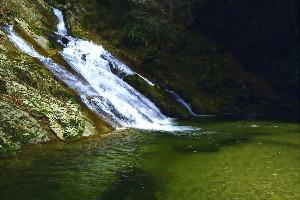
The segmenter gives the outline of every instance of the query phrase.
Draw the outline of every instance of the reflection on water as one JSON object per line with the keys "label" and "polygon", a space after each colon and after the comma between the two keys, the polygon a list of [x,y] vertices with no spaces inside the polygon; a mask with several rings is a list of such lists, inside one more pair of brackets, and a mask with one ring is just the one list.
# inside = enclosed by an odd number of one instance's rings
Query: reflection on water
{"label": "reflection on water", "polygon": [[169,134],[156,132],[147,132],[132,130],[124,130],[103,138],[94,138],[70,144],[51,144],[26,147],[16,157],[0,161],[0,199],[26,199],[35,200],[70,199],[74,200],[93,199],[101,200],[128,199],[159,199],[163,200],[224,199],[274,199],[287,200],[300,199],[300,156],[300,134],[299,125],[290,123],[237,121],[201,122],[197,121],[187,124],[202,128],[190,133]]}

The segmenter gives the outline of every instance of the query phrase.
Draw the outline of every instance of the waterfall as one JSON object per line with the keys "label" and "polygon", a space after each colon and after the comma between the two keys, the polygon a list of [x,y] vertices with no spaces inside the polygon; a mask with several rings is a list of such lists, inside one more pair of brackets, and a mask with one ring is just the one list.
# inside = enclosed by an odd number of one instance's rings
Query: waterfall
{"label": "waterfall", "polygon": [[[41,55],[29,44],[15,32],[11,26],[6,28],[10,41],[14,43],[16,47],[25,53],[37,59],[42,63],[62,81],[75,91],[81,98],[84,104],[104,119],[114,127],[119,128],[125,127],[142,129],[168,131],[181,131],[190,130],[190,127],[176,126],[172,120],[161,113],[159,109],[148,99],[124,81],[122,79],[123,76],[137,74],[126,65],[112,55],[101,46],[85,40],[72,37],[67,35],[67,29],[64,22],[62,13],[59,9],[54,9],[54,13],[58,20],[57,31],[56,33],[59,37],[58,42],[65,46],[60,53],[62,57],[76,73],[72,73],[68,71],[62,66],[56,63],[51,59]],[[155,84],[138,74],[150,85]],[[77,73],[81,76],[76,76]]]}
{"label": "waterfall", "polygon": [[192,109],[190,105],[191,104],[189,104],[182,98],[176,93],[174,91],[167,89],[165,89],[165,91],[172,95],[176,100],[178,102],[189,112],[189,114],[195,117],[197,116],[201,116],[200,115],[195,113]]}
{"label": "waterfall", "polygon": [[165,88],[165,91],[172,95],[175,99],[178,102],[188,111],[191,116],[196,117],[213,117],[216,115],[210,114],[198,114],[194,112],[190,104],[188,103],[181,97],[176,93],[173,91]]}
{"label": "waterfall", "polygon": [[61,11],[57,9],[53,9],[53,11],[58,20],[57,29],[57,34],[62,35],[67,35],[68,31],[67,33],[67,27],[66,29],[65,23],[63,17],[63,15]]}

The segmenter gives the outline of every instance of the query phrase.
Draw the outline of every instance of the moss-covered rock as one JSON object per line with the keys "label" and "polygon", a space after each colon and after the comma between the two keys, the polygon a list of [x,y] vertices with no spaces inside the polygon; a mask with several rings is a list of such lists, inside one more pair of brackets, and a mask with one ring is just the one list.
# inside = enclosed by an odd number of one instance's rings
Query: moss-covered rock
{"label": "moss-covered rock", "polygon": [[[111,127],[104,122],[97,116],[86,108],[81,102],[75,92],[68,88],[61,82],[40,63],[35,59],[20,52],[8,39],[5,32],[0,31],[1,40],[0,51],[0,147],[0,154],[18,150],[22,144],[44,142],[50,140],[67,140],[105,133],[111,131]],[[20,35],[38,51],[43,55],[51,57],[63,65],[65,65],[64,61],[56,54],[59,50],[49,42],[47,35],[55,30],[55,20],[50,5],[41,0],[36,1],[28,0],[14,0],[5,2],[6,10],[13,10],[15,17],[12,22],[6,21],[6,23],[13,23],[15,28]]]}
{"label": "moss-covered rock", "polygon": [[43,142],[49,140],[48,134],[49,134],[45,128],[43,128],[43,125],[27,112],[22,110],[15,105],[14,102],[7,102],[0,98],[0,154],[16,150],[20,147],[21,144]]}

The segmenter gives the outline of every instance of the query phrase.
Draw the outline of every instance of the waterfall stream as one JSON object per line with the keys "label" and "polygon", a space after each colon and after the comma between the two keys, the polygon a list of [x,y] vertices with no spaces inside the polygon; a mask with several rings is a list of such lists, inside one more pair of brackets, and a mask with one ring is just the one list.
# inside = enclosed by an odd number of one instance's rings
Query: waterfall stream
{"label": "waterfall stream", "polygon": [[[54,13],[58,19],[57,30],[58,40],[64,47],[60,53],[62,57],[76,73],[71,73],[51,59],[40,55],[36,50],[14,31],[12,25],[6,28],[10,41],[14,43],[16,47],[25,53],[37,59],[42,63],[62,81],[78,93],[85,105],[95,112],[109,123],[115,128],[128,127],[143,129],[169,131],[183,131],[191,129],[190,127],[175,126],[172,120],[160,112],[160,110],[148,99],[123,80],[121,78],[127,75],[137,74],[126,65],[112,55],[101,46],[85,40],[76,38],[69,36],[63,18],[62,12],[58,9],[54,9]],[[142,78],[151,86],[155,84],[138,74]],[[75,75],[77,73],[80,77]]]}
{"label": "waterfall stream", "polygon": [[176,93],[174,91],[167,89],[165,89],[165,91],[172,95],[176,100],[178,102],[188,111],[190,115],[194,117],[201,116],[201,115],[195,113],[192,109],[190,105],[191,104],[189,104],[182,98]]}

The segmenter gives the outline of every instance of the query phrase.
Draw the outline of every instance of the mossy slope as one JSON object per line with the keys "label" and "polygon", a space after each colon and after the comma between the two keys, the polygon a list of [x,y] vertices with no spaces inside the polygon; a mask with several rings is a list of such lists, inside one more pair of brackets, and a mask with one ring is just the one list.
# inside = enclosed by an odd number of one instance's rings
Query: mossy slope
{"label": "mossy slope", "polygon": [[[0,31],[0,94],[0,153],[15,151],[19,148],[21,144],[43,142],[50,140],[68,140],[93,135],[106,133],[110,131],[110,127],[86,108],[80,101],[76,94],[59,81],[40,63],[35,59],[22,53],[16,48],[12,44],[8,39],[5,32]],[[55,28],[55,18],[52,14],[52,10],[50,6],[43,1],[27,1],[15,0],[11,1],[4,1],[6,8],[13,10],[14,19],[4,22],[14,24],[16,30],[43,55],[52,56],[57,54],[58,49],[51,46],[46,34],[51,33]]]}

